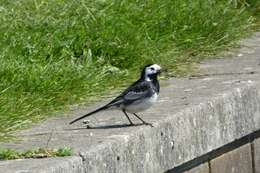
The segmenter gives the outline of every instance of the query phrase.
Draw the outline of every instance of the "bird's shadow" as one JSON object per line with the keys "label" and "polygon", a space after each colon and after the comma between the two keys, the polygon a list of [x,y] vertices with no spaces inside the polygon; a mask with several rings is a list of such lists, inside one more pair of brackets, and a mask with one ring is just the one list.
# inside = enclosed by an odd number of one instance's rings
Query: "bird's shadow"
{"label": "bird's shadow", "polygon": [[95,129],[110,129],[123,128],[132,127],[145,125],[142,123],[138,123],[136,124],[132,124],[134,125],[128,124],[124,124],[108,125],[101,125],[95,126],[85,125],[85,127],[72,128],[66,129],[64,129],[69,131],[72,130],[80,130]]}

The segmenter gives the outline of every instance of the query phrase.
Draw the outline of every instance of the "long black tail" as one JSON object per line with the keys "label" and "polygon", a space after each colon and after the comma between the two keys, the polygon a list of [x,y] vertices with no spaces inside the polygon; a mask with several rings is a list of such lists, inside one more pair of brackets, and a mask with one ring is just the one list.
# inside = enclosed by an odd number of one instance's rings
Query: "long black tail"
{"label": "long black tail", "polygon": [[84,118],[94,114],[98,112],[106,109],[110,107],[107,105],[104,106],[93,111],[89,113],[78,118],[77,118],[69,123],[70,124],[72,124]]}

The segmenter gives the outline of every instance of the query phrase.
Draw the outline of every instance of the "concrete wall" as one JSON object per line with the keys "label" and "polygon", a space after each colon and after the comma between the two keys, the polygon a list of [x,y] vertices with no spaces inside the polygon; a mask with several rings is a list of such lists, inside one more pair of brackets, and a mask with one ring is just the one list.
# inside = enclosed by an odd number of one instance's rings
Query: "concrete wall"
{"label": "concrete wall", "polygon": [[[210,158],[210,153],[209,155],[208,153],[209,157],[208,161],[202,163],[192,168],[188,169],[187,170],[188,166],[184,166],[182,171],[178,171],[180,172],[191,173],[260,173],[260,138],[257,138],[252,141],[248,143],[233,149],[214,158]],[[170,170],[167,172],[179,172],[175,170],[174,170]]]}

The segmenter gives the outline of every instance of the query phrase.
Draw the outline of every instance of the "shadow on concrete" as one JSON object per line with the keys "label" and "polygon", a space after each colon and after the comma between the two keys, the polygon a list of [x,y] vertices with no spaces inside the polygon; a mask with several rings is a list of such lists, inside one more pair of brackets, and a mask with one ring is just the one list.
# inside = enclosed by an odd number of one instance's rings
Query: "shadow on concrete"
{"label": "shadow on concrete", "polygon": [[63,129],[68,131],[77,130],[81,130],[96,129],[110,129],[123,128],[132,127],[146,125],[142,123],[138,123],[133,125],[127,124],[123,124],[109,125],[93,126],[87,126],[87,125],[84,127],[73,128],[65,129]]}

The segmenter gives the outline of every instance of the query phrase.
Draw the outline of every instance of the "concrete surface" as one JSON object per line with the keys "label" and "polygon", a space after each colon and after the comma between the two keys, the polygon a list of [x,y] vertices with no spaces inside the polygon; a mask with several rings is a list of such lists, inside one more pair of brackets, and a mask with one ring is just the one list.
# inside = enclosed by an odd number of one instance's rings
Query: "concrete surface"
{"label": "concrete surface", "polygon": [[0,173],[83,173],[82,159],[78,156],[69,156],[71,157],[61,158],[54,158],[34,159],[24,159],[5,161],[1,161],[0,164]]}
{"label": "concrete surface", "polygon": [[[140,125],[132,127],[127,126],[127,120],[121,112],[104,112],[94,115],[88,119],[91,123],[91,129],[86,129],[83,124],[79,123],[71,126],[67,123],[76,117],[92,110],[101,105],[101,103],[96,105],[79,110],[70,112],[71,116],[54,118],[36,125],[32,128],[18,133],[17,134],[22,140],[15,143],[0,143],[1,147],[14,148],[20,150],[42,147],[52,148],[67,147],[72,147],[74,151],[75,156],[80,156],[82,160],[78,159],[79,166],[83,160],[84,172],[111,172],[156,173],[166,171],[213,150],[244,136],[251,133],[260,128],[260,98],[259,85],[260,77],[259,73],[260,53],[260,33],[256,33],[254,37],[241,42],[244,46],[242,49],[234,51],[226,56],[234,58],[210,60],[200,63],[201,73],[190,78],[172,79],[162,82],[162,86],[159,103],[151,109],[141,114],[141,117],[147,121],[152,123],[154,127]],[[0,161],[0,170],[8,170],[11,172],[19,171],[20,167],[16,167],[17,161]],[[60,172],[56,167],[56,163],[50,162],[46,167],[53,169],[53,173]],[[33,164],[27,164],[28,169],[33,171],[36,163],[41,163],[41,160],[35,160]],[[136,123],[139,121],[131,117]],[[65,160],[71,158],[62,158]],[[24,163],[30,160],[25,160]]]}
{"label": "concrete surface", "polygon": [[211,161],[211,173],[253,173],[252,165],[251,148],[250,144],[247,144],[245,145],[227,153],[226,153],[219,157]]}
{"label": "concrete surface", "polygon": [[253,143],[254,149],[253,153],[254,151],[253,155],[254,153],[254,160],[255,172],[253,173],[260,173],[260,138],[256,139]]}
{"label": "concrete surface", "polygon": [[196,167],[184,172],[185,173],[210,173],[209,168],[208,162],[204,163]]}

